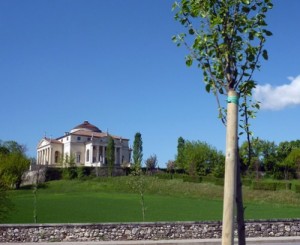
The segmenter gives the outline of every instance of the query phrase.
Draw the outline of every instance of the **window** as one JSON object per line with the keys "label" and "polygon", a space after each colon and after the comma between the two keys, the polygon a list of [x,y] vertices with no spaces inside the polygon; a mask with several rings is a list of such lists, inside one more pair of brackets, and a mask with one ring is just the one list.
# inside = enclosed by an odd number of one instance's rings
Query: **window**
{"label": "window", "polygon": [[78,152],[76,154],[76,163],[80,163],[81,158],[81,154],[82,153]]}
{"label": "window", "polygon": [[81,137],[78,136],[77,139],[79,142],[81,139]]}
{"label": "window", "polygon": [[86,161],[89,162],[89,151],[90,153],[89,148],[86,152]]}
{"label": "window", "polygon": [[57,151],[55,151],[55,163],[58,163],[59,159],[59,152]]}

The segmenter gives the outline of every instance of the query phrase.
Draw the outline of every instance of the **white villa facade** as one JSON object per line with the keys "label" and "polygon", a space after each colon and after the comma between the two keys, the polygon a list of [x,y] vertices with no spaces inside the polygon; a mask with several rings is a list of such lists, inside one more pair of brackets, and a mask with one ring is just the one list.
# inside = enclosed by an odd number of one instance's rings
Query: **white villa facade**
{"label": "white villa facade", "polygon": [[105,165],[106,161],[106,150],[109,137],[114,138],[115,148],[115,165],[119,166],[123,164],[129,164],[131,157],[131,150],[129,147],[129,139],[123,138],[119,136],[114,136],[107,133],[103,133],[99,128],[91,124],[87,121],[84,121],[83,123],[73,128],[70,132],[66,132],[64,136],[59,137],[55,139],[52,139],[45,137],[40,141],[37,147],[37,164],[40,165],[57,166],[61,165],[62,160],[73,156],[76,166],[96,166],[100,167]]}

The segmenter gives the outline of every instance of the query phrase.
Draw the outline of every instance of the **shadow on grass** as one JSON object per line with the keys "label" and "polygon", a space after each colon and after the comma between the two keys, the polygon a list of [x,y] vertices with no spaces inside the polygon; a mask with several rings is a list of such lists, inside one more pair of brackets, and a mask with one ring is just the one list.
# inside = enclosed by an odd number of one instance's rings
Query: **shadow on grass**
{"label": "shadow on grass", "polygon": [[[18,189],[21,190],[29,190],[34,188],[34,185],[24,185],[26,186],[22,186]],[[39,184],[38,185],[38,189],[46,189],[48,188],[48,184],[46,183],[41,183]]]}

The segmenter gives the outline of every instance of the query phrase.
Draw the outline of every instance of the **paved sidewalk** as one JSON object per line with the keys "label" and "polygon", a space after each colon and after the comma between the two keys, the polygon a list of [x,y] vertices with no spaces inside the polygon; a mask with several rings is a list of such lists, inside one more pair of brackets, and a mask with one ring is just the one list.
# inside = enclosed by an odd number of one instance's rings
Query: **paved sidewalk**
{"label": "paved sidewalk", "polygon": [[[46,243],[48,242],[38,243],[0,243],[0,244],[13,245],[34,245],[38,244],[43,245],[69,245],[73,244],[80,245],[138,245],[136,244],[145,245],[202,245],[221,245],[221,239],[188,239],[186,240],[168,240],[150,241],[146,240],[136,241],[112,241],[90,242],[52,242]],[[298,237],[280,237],[264,238],[266,237],[260,238],[248,238],[246,241],[247,245],[268,245],[266,244],[287,245],[300,244],[300,236]],[[237,242],[234,243],[237,244]]]}

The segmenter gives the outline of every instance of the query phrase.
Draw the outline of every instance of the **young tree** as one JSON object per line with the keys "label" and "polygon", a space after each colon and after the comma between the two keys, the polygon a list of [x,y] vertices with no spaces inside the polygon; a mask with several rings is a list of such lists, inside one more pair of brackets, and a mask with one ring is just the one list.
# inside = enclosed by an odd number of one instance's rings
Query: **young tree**
{"label": "young tree", "polygon": [[166,162],[167,171],[172,174],[175,172],[175,161],[171,160],[168,160],[167,164]]}
{"label": "young tree", "polygon": [[157,163],[158,163],[156,154],[151,155],[149,158],[146,159],[145,163],[147,170],[151,172],[157,167]]}
{"label": "young tree", "polygon": [[[246,0],[208,0],[204,1],[200,0],[181,0],[180,3],[176,2],[172,8],[177,10],[174,18],[187,28],[187,33],[183,33],[173,37],[173,39],[179,46],[183,44],[189,49],[190,53],[186,58],[186,62],[187,66],[191,66],[194,60],[198,63],[198,67],[202,69],[207,92],[212,92],[215,96],[218,104],[219,116],[226,125],[226,149],[223,216],[222,245],[233,244],[233,228],[235,193],[238,159],[238,111],[244,118],[244,122],[243,129],[249,134],[249,124],[248,120],[254,113],[253,108],[259,108],[258,103],[250,104],[251,100],[252,90],[257,83],[253,80],[253,74],[255,70],[260,68],[259,57],[262,55],[264,59],[268,59],[268,52],[263,48],[267,37],[273,33],[265,29],[266,24],[265,20],[267,11],[272,8],[272,3],[268,0],[258,0],[254,1]],[[244,229],[243,221],[239,221],[239,244],[245,244]],[[223,94],[227,95],[227,110],[224,109],[219,98]],[[242,213],[243,207],[238,206],[239,211],[238,216]],[[239,108],[239,97],[243,100]]]}
{"label": "young tree", "polygon": [[133,146],[133,163],[135,168],[141,168],[142,161],[143,157],[143,153],[142,138],[141,133],[137,132],[135,135]]}
{"label": "young tree", "polygon": [[113,171],[115,162],[115,146],[114,139],[110,136],[109,136],[107,148],[106,154],[107,158],[108,168],[108,175],[111,176],[113,175]]}

